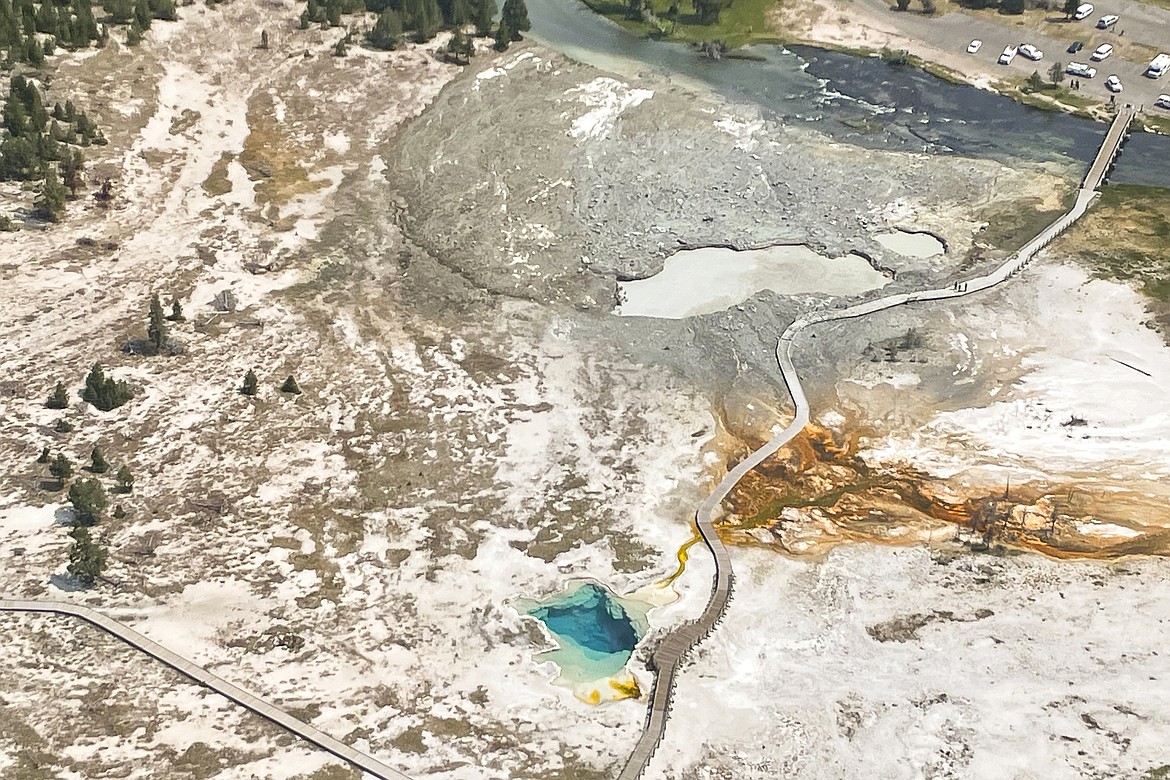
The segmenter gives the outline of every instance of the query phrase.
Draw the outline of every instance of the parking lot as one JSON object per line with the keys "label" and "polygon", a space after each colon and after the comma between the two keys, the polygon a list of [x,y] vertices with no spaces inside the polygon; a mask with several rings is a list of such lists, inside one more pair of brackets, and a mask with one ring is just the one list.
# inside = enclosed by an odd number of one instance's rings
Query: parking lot
{"label": "parking lot", "polygon": [[[972,14],[956,12],[930,17],[911,12],[901,13],[890,11],[884,0],[862,0],[867,7],[886,16],[903,33],[942,51],[962,56],[957,63],[953,54],[946,64],[955,63],[965,72],[980,72],[996,78],[1025,78],[1035,71],[1046,79],[1053,63],[1077,62],[1097,68],[1096,78],[1081,78],[1080,93],[1107,103],[1112,95],[1103,85],[1110,75],[1118,75],[1124,90],[1113,99],[1143,107],[1152,115],[1170,116],[1170,110],[1152,107],[1159,94],[1170,94],[1170,73],[1158,79],[1147,79],[1143,74],[1150,60],[1159,51],[1170,52],[1170,11],[1126,0],[1106,0],[1096,4],[1092,14],[1082,21],[1066,21],[1060,12],[1049,12],[1041,19],[1035,11],[1029,18],[1000,15],[992,12]],[[1042,51],[1043,58],[1034,62],[1018,54],[1009,65],[998,65],[997,61],[1006,46],[1017,46],[1030,43]],[[1089,61],[1093,50],[1104,42],[1115,46],[1113,55],[1100,62]],[[1096,29],[1097,21],[1107,13],[1120,16],[1118,23],[1108,30]],[[982,40],[982,48],[975,54],[966,54],[967,45],[974,39]],[[1082,41],[1085,47],[1075,55],[1066,51],[1073,41]],[[1064,85],[1068,85],[1071,77],[1066,75]]]}

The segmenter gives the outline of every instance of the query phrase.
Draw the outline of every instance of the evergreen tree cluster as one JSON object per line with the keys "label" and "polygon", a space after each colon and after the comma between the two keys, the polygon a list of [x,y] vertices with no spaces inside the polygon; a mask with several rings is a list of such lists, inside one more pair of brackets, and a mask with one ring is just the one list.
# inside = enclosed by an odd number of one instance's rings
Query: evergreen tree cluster
{"label": "evergreen tree cluster", "polygon": [[63,214],[67,197],[75,194],[81,185],[84,160],[80,147],[106,144],[105,137],[93,122],[69,100],[64,106],[56,102],[51,111],[44,105],[38,85],[21,75],[14,75],[9,82],[9,91],[4,103],[0,149],[0,181],[34,181],[40,179],[44,182],[37,204],[38,211],[46,218],[57,222]]}
{"label": "evergreen tree cluster", "polygon": [[125,404],[133,397],[134,391],[128,383],[106,377],[100,364],[95,363],[86,379],[85,386],[81,394],[83,399],[102,411],[109,411]]}
{"label": "evergreen tree cluster", "polygon": [[[485,35],[489,33],[497,9],[496,0],[309,0],[300,18],[300,26],[305,29],[311,22],[329,26],[339,26],[345,14],[370,12],[378,15],[374,27],[367,34],[368,43],[377,48],[392,50],[400,46],[406,33],[416,42],[429,41],[442,29],[459,29],[473,24],[478,34]],[[469,46],[458,52],[459,56],[469,56]]]}
{"label": "evergreen tree cluster", "polygon": [[73,50],[88,48],[91,42],[103,47],[109,39],[109,25],[128,25],[127,40],[132,45],[137,42],[155,19],[172,21],[176,19],[175,0],[103,0],[101,7],[105,14],[102,25],[96,20],[90,0],[0,0],[0,50],[8,52],[3,65],[9,67],[16,63],[24,63],[40,68],[46,55],[52,55],[57,47]]}
{"label": "evergreen tree cluster", "polygon": [[[96,478],[77,479],[69,488],[68,499],[74,511],[73,527],[70,532],[73,542],[69,552],[68,572],[84,585],[92,585],[107,565],[107,552],[91,535],[89,528],[99,523],[110,504],[110,499],[100,480]],[[58,453],[54,458],[46,445],[37,460],[38,464],[47,464],[50,475],[58,481],[59,489],[63,489],[66,480],[74,474],[73,464],[64,454]],[[111,468],[98,446],[91,450],[91,464],[88,468],[94,475],[107,473]],[[116,474],[117,492],[131,493],[134,480],[128,467],[124,464]],[[120,503],[114,510],[115,518],[124,518],[126,514]]]}
{"label": "evergreen tree cluster", "polygon": [[72,50],[87,48],[93,40],[103,46],[107,35],[105,26],[97,23],[89,0],[48,0],[39,3],[32,0],[0,0],[0,49],[7,52],[5,67],[21,61],[37,67],[43,64],[45,55],[54,53],[56,46]]}

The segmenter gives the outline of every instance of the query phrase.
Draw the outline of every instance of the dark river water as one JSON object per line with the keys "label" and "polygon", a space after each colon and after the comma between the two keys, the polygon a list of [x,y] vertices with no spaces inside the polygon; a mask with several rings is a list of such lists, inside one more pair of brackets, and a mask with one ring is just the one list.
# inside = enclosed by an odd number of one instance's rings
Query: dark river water
{"label": "dark river water", "polygon": [[[894,66],[875,58],[841,54],[811,47],[754,46],[745,50],[753,59],[730,59],[717,62],[698,57],[688,45],[645,40],[592,13],[580,0],[527,0],[533,37],[579,61],[622,74],[656,72],[685,83],[706,87],[734,102],[756,103],[767,116],[789,123],[809,122],[832,137],[870,147],[991,158],[1010,165],[1017,162],[1057,162],[1086,168],[1106,130],[1105,124],[1020,105],[1008,98],[975,87],[951,84],[914,68]],[[1170,138],[1139,133],[1129,140],[1110,181],[1170,187]]]}

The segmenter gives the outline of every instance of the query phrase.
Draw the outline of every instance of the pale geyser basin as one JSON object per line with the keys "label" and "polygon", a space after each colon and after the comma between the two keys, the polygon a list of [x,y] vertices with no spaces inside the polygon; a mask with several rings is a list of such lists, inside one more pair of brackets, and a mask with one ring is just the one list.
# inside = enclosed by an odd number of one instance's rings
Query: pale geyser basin
{"label": "pale geyser basin", "polygon": [[826,258],[804,245],[782,245],[753,250],[737,250],[726,248],[704,248],[681,251],[668,258],[662,272],[645,279],[619,283],[621,304],[614,310],[618,315],[678,319],[721,311],[741,303],[760,291],[769,290],[783,295],[816,293],[847,296],[860,294],[884,286],[890,279],[871,267],[866,258],[853,254],[837,258]]}
{"label": "pale geyser basin", "polygon": [[890,233],[879,234],[872,236],[881,246],[905,257],[924,258],[940,255],[945,252],[945,245],[936,237],[928,233],[898,230]]}

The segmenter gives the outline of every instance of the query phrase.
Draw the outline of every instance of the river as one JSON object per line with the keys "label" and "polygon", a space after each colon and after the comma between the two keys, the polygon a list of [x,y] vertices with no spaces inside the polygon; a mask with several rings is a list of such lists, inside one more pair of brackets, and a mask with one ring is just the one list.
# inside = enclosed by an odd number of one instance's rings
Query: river
{"label": "river", "polygon": [[[1107,126],[1090,120],[1024,106],[1004,96],[970,86],[952,84],[915,68],[891,65],[879,59],[833,52],[813,47],[752,46],[744,50],[754,59],[727,59],[717,62],[697,56],[688,45],[643,39],[597,15],[578,0],[526,0],[534,38],[579,61],[629,77],[640,72],[655,72],[687,85],[710,89],[731,101],[756,104],[768,117],[790,123],[807,122],[834,138],[869,147],[989,158],[1011,165],[1022,162],[1064,163],[1085,170],[1099,144]],[[1110,181],[1170,187],[1170,137],[1136,134],[1129,142]]]}

